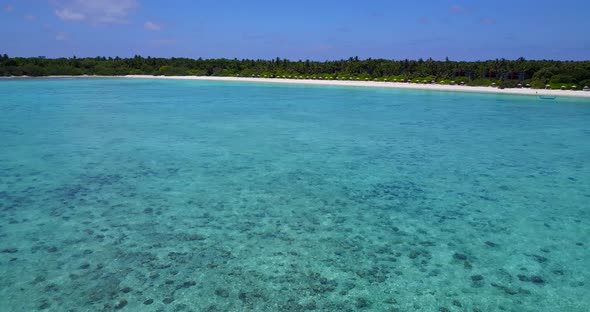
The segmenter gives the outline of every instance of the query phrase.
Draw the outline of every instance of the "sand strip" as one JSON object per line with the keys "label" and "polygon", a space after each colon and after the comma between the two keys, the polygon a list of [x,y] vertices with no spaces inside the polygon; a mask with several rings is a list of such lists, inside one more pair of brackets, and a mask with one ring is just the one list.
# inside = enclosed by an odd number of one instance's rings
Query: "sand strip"
{"label": "sand strip", "polygon": [[479,87],[455,85],[422,84],[412,83],[387,82],[369,81],[351,81],[329,80],[282,79],[276,78],[257,78],[235,77],[190,76],[161,76],[139,75],[129,75],[124,77],[133,78],[162,79],[193,80],[224,81],[258,82],[317,85],[345,86],[364,87],[374,87],[425,90],[464,92],[492,93],[501,94],[544,96],[590,98],[590,92],[586,91],[560,90],[530,89],[526,88],[516,89],[500,89],[492,87]]}
{"label": "sand strip", "polygon": [[[557,90],[535,89],[522,88],[500,89],[492,87],[479,87],[455,85],[424,84],[416,83],[385,82],[371,81],[320,80],[298,79],[264,78],[230,77],[200,76],[163,76],[141,75],[113,76],[55,76],[37,77],[40,78],[86,78],[92,77],[99,78],[121,78],[148,79],[198,80],[211,81],[255,82],[264,83],[300,84],[309,85],[320,85],[339,86],[362,87],[396,88],[401,89],[427,90],[440,91],[463,92],[489,93],[519,95],[527,95],[549,97],[573,97],[590,99],[590,91]],[[2,77],[5,78],[32,78],[30,77]]]}

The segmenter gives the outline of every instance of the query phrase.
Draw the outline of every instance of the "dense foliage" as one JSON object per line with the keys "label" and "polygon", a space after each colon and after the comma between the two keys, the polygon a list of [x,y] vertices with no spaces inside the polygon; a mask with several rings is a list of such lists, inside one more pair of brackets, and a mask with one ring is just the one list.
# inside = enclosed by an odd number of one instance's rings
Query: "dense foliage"
{"label": "dense foliage", "polygon": [[227,76],[311,79],[374,80],[449,83],[465,83],[469,85],[490,85],[494,83],[501,87],[515,87],[519,84],[540,88],[544,88],[548,85],[554,88],[560,88],[564,86],[569,89],[573,87],[578,88],[590,85],[590,61],[573,61],[527,60],[523,58],[516,60],[501,59],[475,62],[421,60],[396,60],[351,58],[347,60],[327,61],[293,61],[278,58],[270,60],[207,59],[171,58],[156,58],[136,56],[132,58],[108,58],[104,57],[88,58],[68,58],[46,59],[42,57],[36,58],[10,58],[5,54],[0,57],[0,76],[92,75],[127,75],[131,74],[164,75]]}

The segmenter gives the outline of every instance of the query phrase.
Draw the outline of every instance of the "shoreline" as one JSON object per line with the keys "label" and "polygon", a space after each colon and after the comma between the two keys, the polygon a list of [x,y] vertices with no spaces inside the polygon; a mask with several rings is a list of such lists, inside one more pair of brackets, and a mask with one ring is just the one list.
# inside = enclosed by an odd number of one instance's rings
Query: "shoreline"
{"label": "shoreline", "polygon": [[149,79],[188,80],[213,81],[246,82],[279,83],[286,84],[315,85],[384,88],[423,90],[457,92],[485,93],[494,94],[520,95],[539,96],[564,97],[586,98],[590,100],[590,92],[586,91],[537,89],[521,88],[500,89],[492,87],[465,86],[457,85],[422,84],[410,83],[371,81],[328,80],[289,79],[285,78],[260,78],[238,77],[198,76],[162,76],[140,75],[112,76],[99,76],[83,75],[81,76],[54,76],[32,77],[21,76],[17,77],[0,77],[4,79],[35,78],[116,78]]}

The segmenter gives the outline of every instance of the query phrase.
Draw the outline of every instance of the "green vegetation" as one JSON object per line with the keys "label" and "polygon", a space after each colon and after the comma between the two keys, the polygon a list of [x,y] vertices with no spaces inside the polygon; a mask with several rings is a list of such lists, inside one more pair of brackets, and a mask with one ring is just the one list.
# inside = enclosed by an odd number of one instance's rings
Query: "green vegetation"
{"label": "green vegetation", "polygon": [[548,85],[552,88],[565,88],[570,89],[574,86],[579,89],[590,84],[590,61],[526,60],[522,58],[515,60],[502,59],[472,62],[421,60],[397,60],[371,59],[361,60],[357,57],[344,60],[319,62],[315,61],[291,61],[286,59],[258,60],[218,59],[156,58],[136,56],[132,58],[108,58],[104,57],[88,58],[60,58],[56,59],[34,58],[10,58],[5,54],[0,57],[0,76],[95,75],[155,75],[178,76],[190,75],[199,76],[227,76],[335,80],[382,81],[401,81],[414,83],[461,84],[480,86],[495,86],[509,88],[529,85],[534,88],[544,88]]}

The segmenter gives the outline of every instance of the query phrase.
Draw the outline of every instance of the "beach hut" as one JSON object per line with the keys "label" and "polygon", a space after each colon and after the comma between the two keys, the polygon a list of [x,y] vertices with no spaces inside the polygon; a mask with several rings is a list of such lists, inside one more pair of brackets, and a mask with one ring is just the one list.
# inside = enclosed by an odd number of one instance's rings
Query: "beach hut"
{"label": "beach hut", "polygon": [[568,88],[564,85],[562,85],[561,88],[561,90],[565,90]]}
{"label": "beach hut", "polygon": [[532,86],[530,84],[526,84],[525,86],[526,88],[530,88]]}
{"label": "beach hut", "polygon": [[545,87],[545,89],[551,89],[551,87],[548,83]]}
{"label": "beach hut", "polygon": [[526,79],[526,77],[527,77],[525,72],[507,72],[509,73],[505,73],[503,77],[504,80],[517,80],[522,81]]}
{"label": "beach hut", "polygon": [[464,85],[466,83],[462,81],[461,80],[460,85]]}
{"label": "beach hut", "polygon": [[590,87],[588,86],[584,86],[583,89],[583,91],[590,91]]}
{"label": "beach hut", "polygon": [[489,71],[484,71],[483,76],[488,79],[495,79],[499,78],[499,74],[497,72],[488,70]]}
{"label": "beach hut", "polygon": [[576,90],[577,88],[576,84],[575,86],[574,84],[571,88],[572,90]]}
{"label": "beach hut", "polygon": [[450,83],[451,85],[455,85],[455,81],[451,81]]}
{"label": "beach hut", "polygon": [[492,87],[496,87],[496,83],[492,83],[491,86]]}
{"label": "beach hut", "polygon": [[517,88],[522,88],[522,84],[518,83],[517,86]]}

